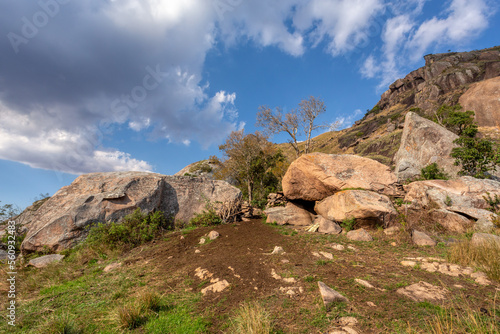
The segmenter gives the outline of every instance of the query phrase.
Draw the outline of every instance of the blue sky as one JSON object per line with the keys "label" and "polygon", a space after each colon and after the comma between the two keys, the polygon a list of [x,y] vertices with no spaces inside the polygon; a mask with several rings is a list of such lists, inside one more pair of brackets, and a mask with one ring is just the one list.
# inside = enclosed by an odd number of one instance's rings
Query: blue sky
{"label": "blue sky", "polygon": [[[295,108],[301,100],[311,95],[323,98],[327,109],[320,122],[340,121],[344,127],[349,126],[375,105],[390,83],[422,65],[424,54],[452,51],[467,51],[500,45],[499,1],[483,0],[453,0],[449,1],[415,0],[406,1],[364,0],[103,0],[20,0],[0,2],[0,84],[0,202],[26,207],[41,193],[52,194],[82,173],[130,170],[151,171],[164,174],[173,174],[188,164],[220,153],[218,147],[230,132],[244,128],[247,133],[255,131],[255,118],[259,105],[288,109]],[[275,135],[274,142],[283,142],[287,137]]]}

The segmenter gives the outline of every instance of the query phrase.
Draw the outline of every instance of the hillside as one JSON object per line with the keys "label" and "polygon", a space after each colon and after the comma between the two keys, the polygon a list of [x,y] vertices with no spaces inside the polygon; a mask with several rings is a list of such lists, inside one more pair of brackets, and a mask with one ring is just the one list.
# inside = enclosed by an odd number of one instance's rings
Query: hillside
{"label": "hillside", "polygon": [[[469,327],[477,333],[499,333],[492,329],[495,310],[496,284],[479,284],[478,280],[460,272],[462,267],[445,263],[449,239],[444,237],[438,247],[424,248],[413,245],[405,233],[399,232],[389,235],[380,230],[373,234],[374,242],[349,241],[345,235],[316,235],[293,228],[264,224],[259,220],[247,222],[171,232],[154,241],[128,251],[101,254],[90,251],[70,252],[66,259],[43,269],[27,268],[20,270],[17,285],[19,291],[16,328],[12,329],[2,320],[0,331],[6,333],[63,333],[97,333],[236,333],[233,325],[244,302],[256,301],[265,309],[270,321],[271,333],[324,333],[344,329],[341,333],[429,333],[431,329],[456,316],[453,309],[459,305],[462,313],[454,326],[464,330],[470,316],[481,324]],[[140,305],[148,294],[160,296],[159,306],[128,329],[129,321],[119,315],[121,310]],[[423,281],[444,290],[428,301],[415,301],[401,294],[400,289]],[[338,303],[327,314],[318,289],[319,280],[348,297],[349,302]],[[226,281],[229,285],[220,292],[204,292],[215,280]],[[199,239],[212,230],[219,232],[220,237],[202,246]],[[2,278],[0,303],[5,306],[7,285]],[[438,272],[429,272],[425,265],[439,262]],[[270,255],[276,245],[283,247],[285,254]]]}

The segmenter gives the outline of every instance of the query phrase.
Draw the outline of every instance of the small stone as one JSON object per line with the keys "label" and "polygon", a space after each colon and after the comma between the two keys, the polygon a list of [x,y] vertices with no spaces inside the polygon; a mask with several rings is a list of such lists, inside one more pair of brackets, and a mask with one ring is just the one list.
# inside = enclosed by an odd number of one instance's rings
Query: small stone
{"label": "small stone", "polygon": [[109,272],[114,270],[122,266],[122,263],[113,263],[108,265],[102,270],[105,272]]}
{"label": "small stone", "polygon": [[364,280],[360,279],[355,279],[355,283],[356,282],[361,285],[367,288],[376,288],[368,282]]}
{"label": "small stone", "polygon": [[415,267],[417,263],[418,262],[412,261],[404,260],[406,261],[401,261],[401,265],[411,267]]}
{"label": "small stone", "polygon": [[359,229],[347,232],[347,238],[354,241],[363,241],[368,242],[373,241],[373,238],[371,236],[365,229],[361,228],[362,229]]}
{"label": "small stone", "polygon": [[393,246],[397,246],[396,242],[391,242],[392,247]]}
{"label": "small stone", "polygon": [[333,260],[334,257],[333,254],[325,252],[320,251],[319,254],[320,254],[326,258],[330,260]]}
{"label": "small stone", "polygon": [[202,245],[206,243],[206,239],[203,237],[202,237],[199,242],[200,245]]}
{"label": "small stone", "polygon": [[358,320],[356,318],[352,317],[341,317],[339,320],[340,325],[343,326],[355,326],[358,322]]}
{"label": "small stone", "polygon": [[341,251],[345,249],[345,247],[344,246],[340,244],[333,243],[329,245],[328,246],[336,250]]}
{"label": "small stone", "polygon": [[210,240],[214,240],[218,238],[221,235],[216,231],[212,231],[208,233],[208,237]]}
{"label": "small stone", "polygon": [[358,332],[353,329],[349,327],[342,327],[342,330],[349,334],[358,334]]}
{"label": "small stone", "polygon": [[201,253],[201,252],[198,248],[196,251],[195,249],[195,254]]}
{"label": "small stone", "polygon": [[422,232],[415,230],[414,230],[412,234],[412,239],[415,244],[419,246],[435,246],[436,244],[437,243],[428,236],[428,235]]}
{"label": "small stone", "polygon": [[282,259],[281,262],[285,264],[291,262],[287,259]]}
{"label": "small stone", "polygon": [[45,267],[52,263],[58,262],[62,260],[64,257],[64,255],[56,254],[50,254],[52,255],[47,255],[36,258],[29,261],[28,265],[30,265],[40,269]]}
{"label": "small stone", "polygon": [[275,247],[271,254],[275,255],[279,255],[284,253],[285,252],[283,248],[280,246],[275,246]]}
{"label": "small stone", "polygon": [[413,284],[404,288],[399,288],[396,292],[418,302],[425,301],[437,301],[444,300],[446,295],[448,291],[446,289],[434,286],[426,282],[418,282],[420,283]]}
{"label": "small stone", "polygon": [[312,254],[315,258],[316,257],[320,258],[322,256],[317,252],[312,252]]}
{"label": "small stone", "polygon": [[349,245],[346,247],[351,250],[356,252],[357,250],[358,252],[357,248],[353,247],[355,246]]}
{"label": "small stone", "polygon": [[318,281],[318,284],[320,291],[321,296],[325,306],[328,310],[332,303],[339,302],[348,302],[348,299],[333,289],[327,286],[325,283]]}
{"label": "small stone", "polygon": [[371,307],[376,307],[376,303],[375,305],[374,303],[369,301],[368,303],[367,301],[367,305]]}
{"label": "small stone", "polygon": [[186,238],[184,236],[180,236],[180,240],[184,240]]}
{"label": "small stone", "polygon": [[212,292],[216,293],[221,292],[225,289],[230,285],[226,280],[222,280],[224,281],[217,281],[213,284],[208,286],[200,291],[204,295],[208,293],[208,292]]}

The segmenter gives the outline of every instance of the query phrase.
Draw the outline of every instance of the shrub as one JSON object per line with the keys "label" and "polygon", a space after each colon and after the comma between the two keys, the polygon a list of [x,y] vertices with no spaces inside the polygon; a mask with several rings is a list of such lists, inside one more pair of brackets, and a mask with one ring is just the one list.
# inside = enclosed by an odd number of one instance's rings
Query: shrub
{"label": "shrub", "polygon": [[356,223],[355,218],[347,218],[343,220],[341,224],[340,224],[343,229],[347,232],[352,231]]}
{"label": "shrub", "polygon": [[445,180],[449,179],[448,175],[443,171],[441,170],[437,164],[438,163],[433,163],[421,169],[421,175],[424,180],[435,180],[440,179]]}
{"label": "shrub", "polygon": [[141,212],[138,208],[132,214],[125,216],[121,223],[114,222],[107,224],[100,223],[90,229],[89,235],[86,241],[90,246],[95,246],[100,247],[106,245],[112,249],[121,247],[128,245],[134,247],[152,240],[164,230],[169,227],[168,221],[160,210],[148,215]]}
{"label": "shrub", "polygon": [[195,226],[204,226],[217,225],[223,223],[223,221],[217,214],[213,208],[208,209],[208,210],[198,214],[190,220],[190,225]]}

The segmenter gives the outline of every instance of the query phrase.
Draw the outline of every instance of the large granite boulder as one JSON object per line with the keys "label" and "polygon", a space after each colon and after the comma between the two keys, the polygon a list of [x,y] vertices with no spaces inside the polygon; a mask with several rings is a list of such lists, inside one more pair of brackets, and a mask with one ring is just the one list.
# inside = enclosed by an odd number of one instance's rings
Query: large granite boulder
{"label": "large granite boulder", "polygon": [[399,181],[415,178],[421,174],[421,169],[430,164],[435,163],[448,174],[455,178],[461,167],[454,165],[455,159],[450,157],[451,150],[456,146],[453,141],[459,137],[450,131],[434,122],[419,116],[413,112],[408,112],[405,119],[405,123],[400,147],[395,157],[395,172]]}
{"label": "large granite boulder", "polygon": [[471,110],[475,112],[475,119],[480,127],[496,127],[500,126],[500,77],[496,77],[491,79],[472,84],[468,90],[460,97],[459,102],[465,110]]}
{"label": "large granite boulder", "polygon": [[63,187],[40,207],[35,213],[22,246],[22,252],[40,251],[46,247],[53,251],[58,251],[72,247],[86,236],[86,227],[94,223],[101,222],[118,221],[138,208],[147,213],[160,210],[173,220],[179,220],[187,222],[197,213],[203,212],[208,202],[215,204],[235,202],[241,197],[241,191],[225,182],[198,178],[167,176],[159,174],[140,172],[112,172],[110,173],[96,173],[79,176],[71,185]]}
{"label": "large granite boulder", "polygon": [[284,225],[286,224],[300,226],[307,226],[312,224],[313,219],[312,214],[300,205],[289,202],[285,205],[287,206],[274,207],[266,209],[264,212],[267,216],[266,223],[275,223],[279,225]]}
{"label": "large granite boulder", "polygon": [[294,161],[287,170],[282,182],[284,195],[288,198],[294,200],[319,201],[324,199],[343,189],[350,188],[360,188],[373,191],[388,193],[394,192],[392,186],[396,181],[395,175],[391,172],[390,168],[374,160],[354,155],[332,155],[320,153],[313,153],[303,155]]}
{"label": "large granite boulder", "polygon": [[315,211],[322,216],[330,220],[340,222],[346,219],[355,218],[358,224],[379,225],[387,227],[395,223],[398,214],[391,201],[387,196],[369,191],[361,190],[345,190],[337,193],[315,204]]}

